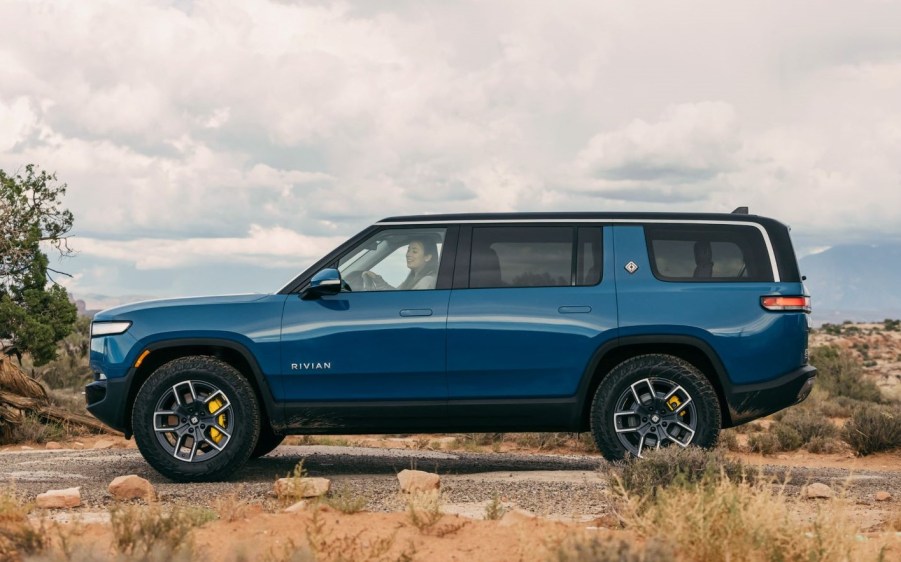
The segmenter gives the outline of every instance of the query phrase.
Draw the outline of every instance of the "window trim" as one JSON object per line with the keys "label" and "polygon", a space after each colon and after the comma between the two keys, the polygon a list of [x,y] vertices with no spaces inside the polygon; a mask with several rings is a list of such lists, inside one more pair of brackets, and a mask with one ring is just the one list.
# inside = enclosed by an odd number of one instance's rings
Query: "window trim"
{"label": "window trim", "polygon": [[768,253],[774,282],[781,283],[781,278],[772,241],[769,233],[763,225],[756,222],[744,220],[665,219],[630,219],[608,218],[598,219],[584,218],[568,219],[488,219],[482,220],[478,219],[470,220],[463,219],[455,220],[431,221],[427,219],[412,221],[384,222],[380,221],[376,225],[403,225],[454,224],[467,225],[496,224],[500,225],[515,224],[545,224],[566,223],[574,225],[587,224],[613,225],[618,224],[683,224],[706,225],[725,225],[748,226],[756,228],[761,234]]}

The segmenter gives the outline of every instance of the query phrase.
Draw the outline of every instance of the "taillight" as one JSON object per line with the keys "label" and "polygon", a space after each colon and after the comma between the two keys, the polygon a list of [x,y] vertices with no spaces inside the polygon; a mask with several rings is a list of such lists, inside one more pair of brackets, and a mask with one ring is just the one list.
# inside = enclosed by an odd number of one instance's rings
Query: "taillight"
{"label": "taillight", "polygon": [[807,313],[811,313],[811,300],[809,296],[765,296],[761,298],[761,304],[766,310],[775,311],[801,311]]}

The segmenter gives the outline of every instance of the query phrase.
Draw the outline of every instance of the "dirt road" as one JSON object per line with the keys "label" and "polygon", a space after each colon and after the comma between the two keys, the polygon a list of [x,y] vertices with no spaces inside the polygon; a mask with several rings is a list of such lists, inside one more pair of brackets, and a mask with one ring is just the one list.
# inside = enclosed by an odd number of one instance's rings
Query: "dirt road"
{"label": "dirt road", "polygon": [[[29,499],[49,489],[81,486],[82,500],[86,511],[104,511],[113,501],[106,489],[110,481],[119,475],[138,474],[154,484],[163,503],[212,506],[217,499],[231,494],[266,505],[276,502],[269,496],[275,479],[289,474],[300,460],[309,475],[331,478],[335,492],[345,490],[367,498],[369,511],[395,511],[403,509],[403,500],[398,497],[396,473],[407,467],[441,473],[446,512],[474,515],[484,512],[484,505],[494,497],[550,518],[586,520],[600,516],[609,511],[606,464],[597,456],[447,452],[438,451],[313,445],[309,446],[282,446],[266,457],[250,462],[228,482],[197,484],[173,483],[160,476],[147,465],[138,451],[132,449],[0,451],[0,484],[10,486]],[[841,467],[763,466],[765,473],[786,482],[787,495],[798,494],[802,485],[811,482],[823,482],[838,491],[845,489],[861,512],[862,523],[877,519],[880,512],[897,507],[901,497],[901,470],[892,461],[883,469],[854,470]],[[876,491],[889,491],[894,496],[891,501],[877,504],[873,498]]]}

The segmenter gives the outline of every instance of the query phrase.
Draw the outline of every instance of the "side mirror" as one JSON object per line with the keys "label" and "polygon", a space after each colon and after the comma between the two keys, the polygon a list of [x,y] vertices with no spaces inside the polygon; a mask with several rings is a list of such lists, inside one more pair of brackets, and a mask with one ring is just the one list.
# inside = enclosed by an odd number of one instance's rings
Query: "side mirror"
{"label": "side mirror", "polygon": [[338,294],[342,288],[342,282],[340,274],[337,269],[323,269],[314,275],[307,286],[302,289],[300,295],[304,299],[313,299],[328,295]]}

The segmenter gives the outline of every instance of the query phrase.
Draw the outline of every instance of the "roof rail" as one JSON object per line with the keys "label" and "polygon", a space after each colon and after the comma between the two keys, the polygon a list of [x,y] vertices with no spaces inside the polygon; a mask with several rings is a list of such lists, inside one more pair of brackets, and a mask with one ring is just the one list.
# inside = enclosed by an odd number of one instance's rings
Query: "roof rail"
{"label": "roof rail", "polygon": [[740,206],[742,207],[738,207],[734,210],[733,210],[731,214],[745,214],[745,215],[749,214],[749,207],[745,206]]}

